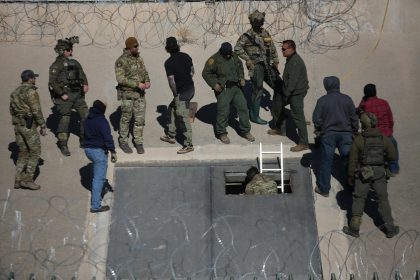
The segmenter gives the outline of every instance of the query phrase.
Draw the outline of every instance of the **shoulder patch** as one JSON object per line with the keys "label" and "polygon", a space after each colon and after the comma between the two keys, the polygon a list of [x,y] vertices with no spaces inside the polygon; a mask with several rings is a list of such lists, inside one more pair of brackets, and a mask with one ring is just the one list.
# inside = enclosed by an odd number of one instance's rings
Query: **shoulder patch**
{"label": "shoulder patch", "polygon": [[51,71],[51,73],[56,73],[58,71],[54,68],[52,68]]}
{"label": "shoulder patch", "polygon": [[118,67],[122,67],[122,63],[118,63],[117,62],[116,67],[120,68]]}
{"label": "shoulder patch", "polygon": [[212,65],[214,63],[214,59],[213,58],[209,58],[211,59],[208,59],[207,63],[208,65]]}

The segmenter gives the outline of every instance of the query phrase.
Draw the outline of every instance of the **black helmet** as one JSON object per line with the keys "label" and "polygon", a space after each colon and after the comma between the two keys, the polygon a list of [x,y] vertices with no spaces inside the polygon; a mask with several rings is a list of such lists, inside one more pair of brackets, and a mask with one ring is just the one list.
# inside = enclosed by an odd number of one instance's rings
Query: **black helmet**
{"label": "black helmet", "polygon": [[73,36],[68,38],[63,39],[59,39],[57,42],[57,44],[54,49],[59,55],[61,55],[65,52],[63,51],[66,50],[73,49],[73,44],[78,43],[79,43],[79,37],[77,36]]}

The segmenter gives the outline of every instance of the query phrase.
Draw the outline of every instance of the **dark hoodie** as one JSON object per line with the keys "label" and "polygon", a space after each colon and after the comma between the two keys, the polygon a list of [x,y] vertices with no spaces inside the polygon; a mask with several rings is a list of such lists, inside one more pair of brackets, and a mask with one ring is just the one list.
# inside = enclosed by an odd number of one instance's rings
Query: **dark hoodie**
{"label": "dark hoodie", "polygon": [[115,147],[111,132],[110,126],[104,115],[104,111],[99,108],[95,107],[90,107],[88,116],[85,121],[84,126],[85,137],[84,142],[84,148],[101,148],[107,151],[115,152]]}
{"label": "dark hoodie", "polygon": [[340,82],[338,78],[334,76],[324,78],[324,86],[327,92],[327,94],[319,98],[315,107],[312,118],[316,129],[323,136],[339,133],[349,133],[356,132],[359,127],[358,119],[353,101],[350,97],[340,92]]}

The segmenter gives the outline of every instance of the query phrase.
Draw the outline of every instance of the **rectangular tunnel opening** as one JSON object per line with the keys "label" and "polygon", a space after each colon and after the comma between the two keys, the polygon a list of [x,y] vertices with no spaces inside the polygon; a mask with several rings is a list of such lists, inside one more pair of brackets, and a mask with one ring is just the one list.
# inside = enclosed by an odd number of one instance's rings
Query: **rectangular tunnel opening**
{"label": "rectangular tunnel opening", "polygon": [[[244,194],[246,186],[246,172],[237,172],[228,171],[224,172],[225,184],[225,195],[239,195]],[[277,190],[277,194],[287,193],[289,194],[293,192],[290,178],[290,174],[285,172],[283,178],[283,185],[284,191],[282,191],[280,187],[281,185],[281,174],[278,172],[266,172],[264,174],[271,178],[276,182],[278,187]]]}

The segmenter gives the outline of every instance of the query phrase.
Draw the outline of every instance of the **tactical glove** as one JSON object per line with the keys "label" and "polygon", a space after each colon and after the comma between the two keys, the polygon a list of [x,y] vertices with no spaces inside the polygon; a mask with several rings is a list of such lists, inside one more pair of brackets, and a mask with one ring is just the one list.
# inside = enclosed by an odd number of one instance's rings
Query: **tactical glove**
{"label": "tactical glove", "polygon": [[245,80],[244,79],[240,79],[239,82],[241,88],[245,86]]}

